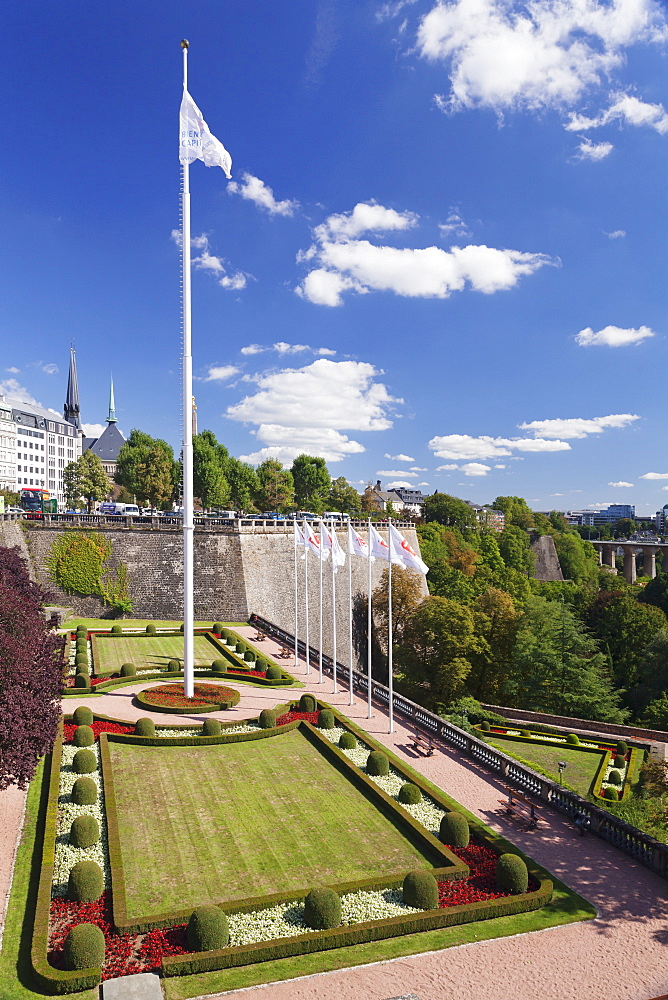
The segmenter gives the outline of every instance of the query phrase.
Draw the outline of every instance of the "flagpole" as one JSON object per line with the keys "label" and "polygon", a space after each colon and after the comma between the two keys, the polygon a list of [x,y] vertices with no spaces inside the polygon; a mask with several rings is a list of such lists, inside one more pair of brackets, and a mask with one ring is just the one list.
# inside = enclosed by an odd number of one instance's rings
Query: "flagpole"
{"label": "flagpole", "polygon": [[352,606],[352,561],[351,538],[351,526],[349,520],[348,525],[348,545],[349,587],[349,705],[353,705],[353,629]]}
{"label": "flagpole", "polygon": [[294,642],[295,646],[294,651],[294,668],[297,669],[298,665],[298,575],[297,552],[297,523],[295,519],[294,524],[293,538],[294,556]]}
{"label": "flagpole", "polygon": [[336,586],[335,577],[336,573],[334,540],[335,536],[335,525],[332,521],[332,542],[330,554],[332,565],[332,634],[333,656],[333,694],[338,694],[337,675],[337,632],[336,609]]}
{"label": "flagpole", "polygon": [[389,700],[389,733],[394,733],[393,706],[393,647],[392,624],[392,536],[391,529],[392,521],[390,517],[388,520],[388,666],[389,674],[388,678]]}
{"label": "flagpole", "polygon": [[371,519],[369,516],[368,523],[368,600],[367,629],[367,668],[368,690],[368,718],[372,718],[372,649],[371,645],[372,641],[372,583],[371,560]]}
{"label": "flagpole", "polygon": [[323,653],[322,649],[323,643],[323,529],[323,523],[321,518],[320,523],[319,565],[320,572],[319,575],[319,683],[323,684]]}
{"label": "flagpole", "polygon": [[[190,698],[194,696],[194,598],[193,593],[194,573],[193,542],[194,538],[193,505],[192,395],[192,341],[191,318],[191,250],[190,217],[189,164],[185,161],[182,165],[182,191],[181,195],[182,227],[181,241],[182,247],[183,375],[183,569],[184,641],[184,696]],[[181,43],[183,54],[183,83],[184,95],[187,90],[188,51],[189,43],[185,38]]]}
{"label": "flagpole", "polygon": [[[305,634],[306,656],[306,673],[310,675],[310,661],[309,628],[309,605],[308,582],[308,565],[309,545],[305,544],[304,548],[305,562],[304,580],[305,586]],[[304,521],[304,533],[306,539],[306,521]]]}

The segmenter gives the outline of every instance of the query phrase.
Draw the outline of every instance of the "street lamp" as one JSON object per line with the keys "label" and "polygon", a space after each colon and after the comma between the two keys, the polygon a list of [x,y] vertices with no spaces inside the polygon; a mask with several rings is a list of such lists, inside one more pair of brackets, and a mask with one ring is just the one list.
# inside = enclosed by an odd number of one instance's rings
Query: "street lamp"
{"label": "street lamp", "polygon": [[558,761],[559,777],[559,783],[561,784],[563,783],[562,778],[563,780],[563,772],[567,765],[567,762],[563,761]]}

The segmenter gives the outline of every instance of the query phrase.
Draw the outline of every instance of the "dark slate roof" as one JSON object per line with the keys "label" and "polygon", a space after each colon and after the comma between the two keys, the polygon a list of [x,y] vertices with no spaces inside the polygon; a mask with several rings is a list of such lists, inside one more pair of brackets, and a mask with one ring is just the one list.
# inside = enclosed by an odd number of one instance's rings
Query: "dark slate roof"
{"label": "dark slate roof", "polygon": [[95,454],[103,461],[116,461],[120,450],[125,441],[115,422],[109,423],[99,438],[90,446],[90,450]]}

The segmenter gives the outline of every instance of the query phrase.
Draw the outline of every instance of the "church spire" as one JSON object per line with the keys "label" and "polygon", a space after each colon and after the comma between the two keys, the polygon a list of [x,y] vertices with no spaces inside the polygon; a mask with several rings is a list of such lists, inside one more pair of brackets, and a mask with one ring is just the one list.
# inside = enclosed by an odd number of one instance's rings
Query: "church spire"
{"label": "church spire", "polygon": [[112,374],[110,383],[109,410],[107,420],[108,423],[116,423],[117,419],[115,413],[114,384],[113,386],[113,376]]}
{"label": "church spire", "polygon": [[70,359],[66,399],[64,409],[64,419],[79,429],[81,429],[78,385],[75,350],[72,346],[70,349]]}

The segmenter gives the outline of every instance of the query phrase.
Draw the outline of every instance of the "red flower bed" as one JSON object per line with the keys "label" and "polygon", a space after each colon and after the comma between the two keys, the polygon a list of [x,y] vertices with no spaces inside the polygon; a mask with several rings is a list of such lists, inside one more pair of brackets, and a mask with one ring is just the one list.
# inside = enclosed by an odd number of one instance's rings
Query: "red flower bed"
{"label": "red flower bed", "polygon": [[172,684],[142,692],[146,701],[158,706],[186,708],[191,708],[195,709],[200,706],[215,704],[234,696],[235,692],[231,689],[219,685],[201,684],[194,684],[194,698],[185,698],[183,684]]}
{"label": "red flower bed", "polygon": [[276,719],[277,726],[280,726],[296,720],[304,720],[314,725],[317,725],[319,711],[311,712],[304,712],[297,710],[291,710]]}
{"label": "red flower bed", "polygon": [[[471,873],[467,879],[456,881],[439,881],[439,908],[495,899],[511,895],[511,893],[497,889],[495,873],[498,855],[485,843],[472,838],[467,848],[450,848],[454,854],[469,866]],[[535,892],[539,887],[539,881],[530,876],[528,889]]]}
{"label": "red flower bed", "polygon": [[63,968],[63,948],[65,939],[70,929],[80,923],[93,923],[101,928],[105,936],[106,952],[102,976],[104,980],[158,969],[164,956],[187,953],[186,936],[186,924],[166,929],[157,929],[145,934],[115,934],[112,924],[111,895],[106,889],[98,901],[91,903],[76,903],[60,897],[52,900],[50,911],[49,953],[49,963],[56,968]]}
{"label": "red flower bed", "polygon": [[[106,721],[94,721],[90,728],[92,728],[95,736],[96,742],[101,732],[119,733],[134,733],[134,726],[125,725],[118,723]],[[72,743],[74,732],[77,727],[75,723],[64,723],[64,742],[68,744]]]}
{"label": "red flower bed", "polygon": [[230,667],[227,672],[230,673],[237,673],[243,675],[247,675],[264,678],[266,677],[266,671],[250,670],[245,670],[240,668],[236,668]]}

